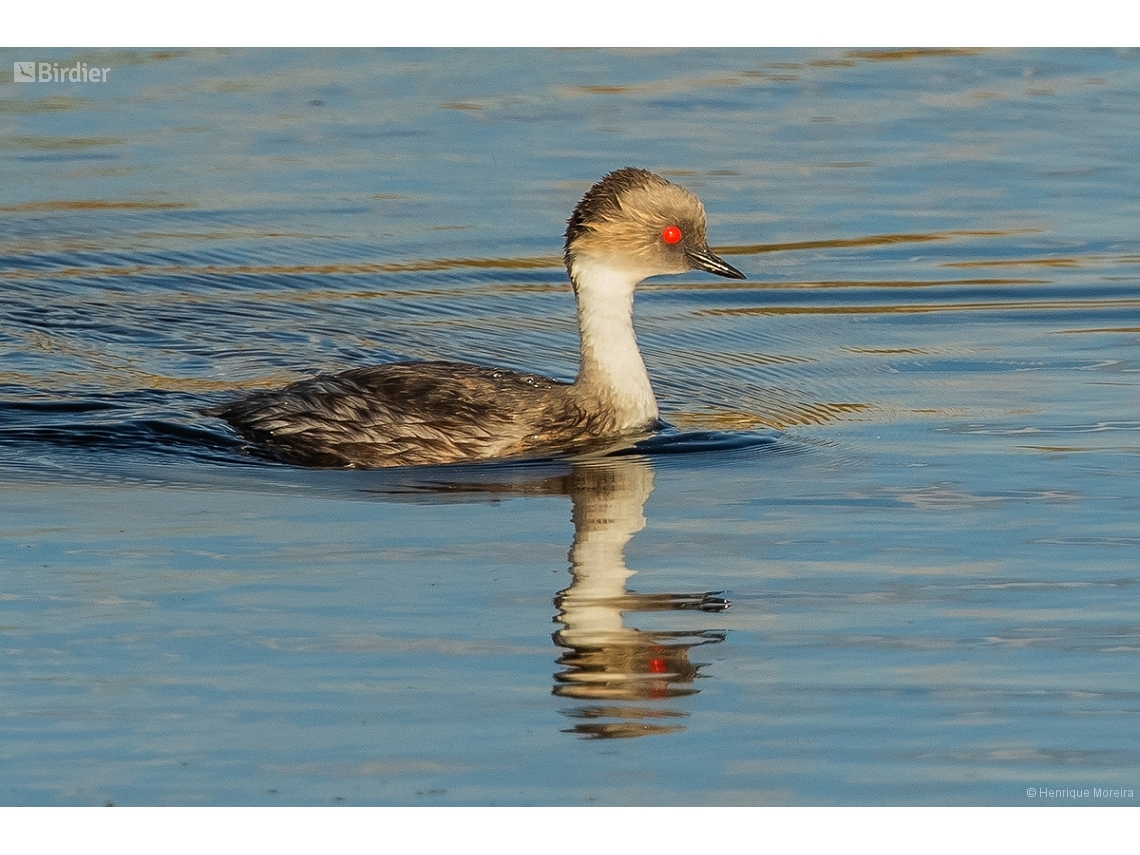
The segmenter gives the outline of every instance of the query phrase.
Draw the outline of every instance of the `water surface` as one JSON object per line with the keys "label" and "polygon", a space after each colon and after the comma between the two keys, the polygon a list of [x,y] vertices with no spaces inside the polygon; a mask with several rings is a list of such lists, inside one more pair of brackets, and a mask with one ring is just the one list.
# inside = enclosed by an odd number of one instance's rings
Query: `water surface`
{"label": "water surface", "polygon": [[[1140,784],[1140,146],[1140,54],[1108,51],[396,51],[7,51],[0,72],[0,711],[0,802],[8,804],[1135,804]],[[637,331],[669,431],[617,456],[379,472],[307,470],[263,461],[203,410],[240,391],[397,357],[459,359],[572,377],[577,361],[573,303],[559,260],[565,217],[586,187],[625,164],[648,167],[688,186],[705,200],[713,246],[749,277],[737,283],[698,274],[649,281],[637,299]],[[13,83],[13,60],[109,66],[106,84]]]}

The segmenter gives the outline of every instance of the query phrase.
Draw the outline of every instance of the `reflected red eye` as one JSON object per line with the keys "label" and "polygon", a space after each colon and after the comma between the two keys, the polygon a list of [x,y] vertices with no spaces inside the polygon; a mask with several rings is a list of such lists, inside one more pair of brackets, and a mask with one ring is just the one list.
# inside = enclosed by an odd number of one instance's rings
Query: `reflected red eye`
{"label": "reflected red eye", "polygon": [[668,244],[676,244],[682,240],[682,232],[678,227],[671,225],[664,228],[661,234],[662,240]]}

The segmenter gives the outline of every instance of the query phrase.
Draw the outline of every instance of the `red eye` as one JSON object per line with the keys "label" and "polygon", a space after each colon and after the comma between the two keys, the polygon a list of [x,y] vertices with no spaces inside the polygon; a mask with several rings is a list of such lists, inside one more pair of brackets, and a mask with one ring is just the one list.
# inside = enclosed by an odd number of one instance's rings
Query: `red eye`
{"label": "red eye", "polygon": [[676,244],[680,242],[682,238],[682,232],[678,227],[671,225],[664,228],[661,234],[662,240],[668,244]]}

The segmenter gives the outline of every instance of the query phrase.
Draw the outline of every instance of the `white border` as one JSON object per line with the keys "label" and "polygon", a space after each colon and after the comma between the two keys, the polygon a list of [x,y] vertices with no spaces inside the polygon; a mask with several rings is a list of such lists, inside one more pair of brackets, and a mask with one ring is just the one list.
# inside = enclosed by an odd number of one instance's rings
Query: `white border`
{"label": "white border", "polygon": [[925,4],[895,0],[817,0],[792,4],[746,2],[742,0],[583,0],[541,4],[528,0],[427,0],[413,2],[327,0],[318,4],[238,3],[233,0],[205,0],[172,6],[158,16],[152,3],[76,0],[28,0],[8,4],[3,13],[3,38],[9,47],[86,46],[578,46],[1072,46],[1135,44],[1140,33],[1140,13],[1116,0],[1088,0],[1078,6],[1038,0],[958,0],[949,4]]}

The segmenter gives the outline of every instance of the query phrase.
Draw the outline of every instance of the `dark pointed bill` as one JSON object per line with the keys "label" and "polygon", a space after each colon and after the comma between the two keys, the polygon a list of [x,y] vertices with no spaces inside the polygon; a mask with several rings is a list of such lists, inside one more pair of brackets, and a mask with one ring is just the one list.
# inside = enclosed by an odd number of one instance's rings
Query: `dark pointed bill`
{"label": "dark pointed bill", "polygon": [[694,267],[698,268],[722,277],[745,280],[745,275],[706,248],[705,250],[686,252],[686,255]]}

